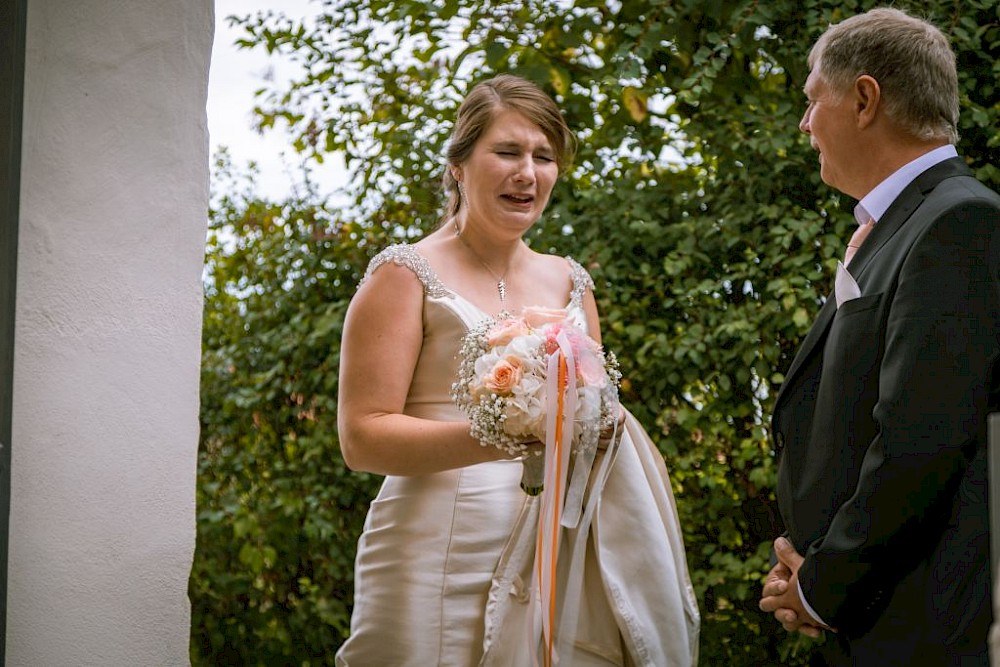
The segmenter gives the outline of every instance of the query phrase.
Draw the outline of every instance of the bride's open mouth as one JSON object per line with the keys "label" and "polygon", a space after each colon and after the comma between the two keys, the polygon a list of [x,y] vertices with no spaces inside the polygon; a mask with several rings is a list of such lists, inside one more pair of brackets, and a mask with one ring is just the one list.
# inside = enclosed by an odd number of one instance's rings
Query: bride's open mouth
{"label": "bride's open mouth", "polygon": [[501,198],[518,205],[529,205],[533,203],[535,197],[529,195],[502,194]]}

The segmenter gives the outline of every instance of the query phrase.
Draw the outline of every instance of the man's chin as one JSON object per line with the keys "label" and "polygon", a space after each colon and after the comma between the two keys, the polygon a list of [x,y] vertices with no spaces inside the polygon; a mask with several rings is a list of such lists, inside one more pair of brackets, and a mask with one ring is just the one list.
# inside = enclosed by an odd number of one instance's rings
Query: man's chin
{"label": "man's chin", "polygon": [[839,189],[836,184],[835,180],[826,168],[822,161],[822,157],[820,157],[820,177],[823,182],[827,185],[835,189]]}

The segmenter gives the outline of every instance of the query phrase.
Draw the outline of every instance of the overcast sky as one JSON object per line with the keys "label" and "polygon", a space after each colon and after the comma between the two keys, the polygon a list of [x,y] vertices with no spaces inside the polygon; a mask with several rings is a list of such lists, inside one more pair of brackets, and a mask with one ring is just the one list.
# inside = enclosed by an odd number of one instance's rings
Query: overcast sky
{"label": "overcast sky", "polygon": [[[243,15],[271,8],[279,9],[290,17],[310,16],[319,10],[319,5],[305,0],[215,0],[216,19],[215,36],[210,75],[208,102],[208,121],[212,153],[221,145],[226,145],[238,166],[252,159],[260,166],[259,193],[278,200],[291,193],[291,182],[297,177],[298,159],[288,137],[279,125],[262,136],[252,130],[253,91],[262,87],[269,72],[278,80],[291,75],[294,67],[267,55],[263,49],[239,50],[232,44],[241,34],[240,30],[229,27],[226,17],[233,14]],[[313,170],[313,177],[319,184],[322,193],[329,193],[344,183],[343,167],[337,159],[328,159],[325,164]]]}

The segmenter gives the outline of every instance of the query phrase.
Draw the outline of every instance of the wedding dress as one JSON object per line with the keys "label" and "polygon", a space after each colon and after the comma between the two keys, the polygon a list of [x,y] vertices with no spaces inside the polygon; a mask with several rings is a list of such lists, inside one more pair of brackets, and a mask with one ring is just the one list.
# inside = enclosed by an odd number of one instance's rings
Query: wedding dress
{"label": "wedding dress", "polygon": [[[371,507],[357,548],[354,609],[350,636],[335,657],[341,667],[532,666],[530,586],[540,497],[528,497],[520,488],[521,462],[500,460],[422,476],[387,476]],[[692,665],[697,663],[699,615],[688,573],[673,495],[662,458],[639,423],[627,413],[621,442],[608,462],[606,480],[588,492],[600,494],[588,533],[578,543],[583,545],[581,598],[571,604],[578,618],[569,641],[562,637],[560,667],[623,666],[663,667]],[[372,260],[365,278],[390,260],[413,271],[424,286],[423,342],[404,410],[407,415],[437,420],[462,421],[466,419],[449,394],[457,373],[459,344],[467,331],[488,316],[440,281],[426,260],[411,246],[403,244],[387,248]],[[568,258],[573,287],[567,308],[576,325],[587,327],[582,305],[584,292],[594,284],[582,266]],[[573,530],[565,529],[564,545],[574,543]]]}

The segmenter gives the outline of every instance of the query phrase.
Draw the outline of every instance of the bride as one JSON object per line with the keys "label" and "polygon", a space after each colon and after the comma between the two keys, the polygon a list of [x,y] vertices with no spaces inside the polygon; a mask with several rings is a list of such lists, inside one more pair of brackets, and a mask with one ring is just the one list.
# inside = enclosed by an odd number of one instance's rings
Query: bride
{"label": "bride", "polygon": [[[534,252],[521,239],[543,213],[557,178],[572,156],[573,138],[555,103],[533,83],[505,74],[476,85],[461,106],[449,145],[444,183],[449,199],[444,225],[415,244],[390,246],[373,259],[348,310],[343,333],[338,414],[341,449],[348,467],[387,476],[370,508],[358,546],[351,634],[336,656],[338,666],[518,665],[547,664],[532,608],[532,564],[540,501],[520,489],[521,464],[496,447],[485,447],[469,435],[469,423],[450,398],[462,336],[485,318],[503,311],[518,313],[524,306],[562,308],[598,342],[601,337],[591,278],[575,260]],[[688,574],[674,501],[663,460],[640,425],[626,412],[620,442],[597,457],[607,460],[606,475],[587,489],[596,502],[592,520],[562,537],[577,582],[575,599],[560,601],[572,620],[559,626],[558,658],[561,665],[695,665],[699,617]],[[572,578],[561,559],[560,584]]]}

